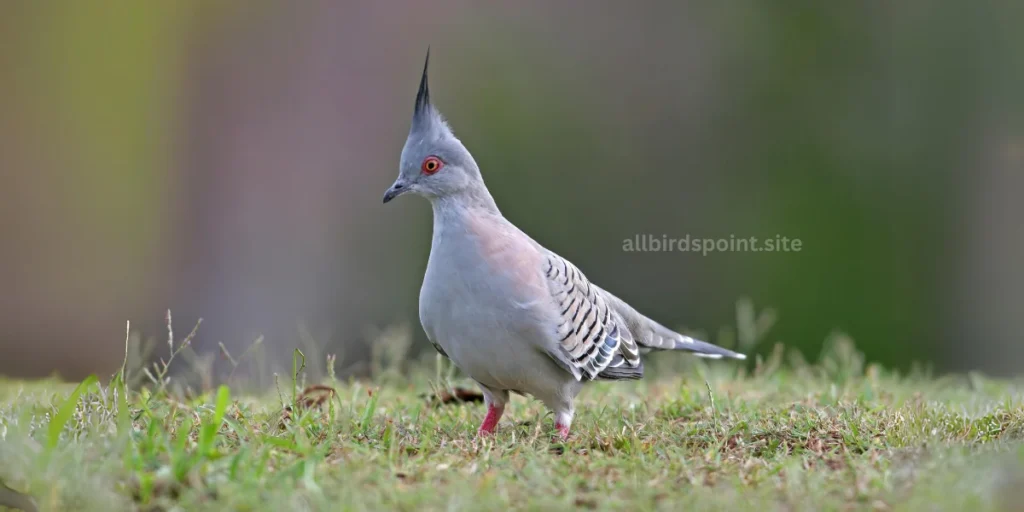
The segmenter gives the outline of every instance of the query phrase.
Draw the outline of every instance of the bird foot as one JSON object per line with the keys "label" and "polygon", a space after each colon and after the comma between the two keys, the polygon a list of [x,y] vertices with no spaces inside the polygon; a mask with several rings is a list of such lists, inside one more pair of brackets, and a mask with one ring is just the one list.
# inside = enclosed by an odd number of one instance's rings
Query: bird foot
{"label": "bird foot", "polygon": [[555,425],[556,433],[555,440],[564,441],[568,439],[569,435],[569,426],[556,422]]}

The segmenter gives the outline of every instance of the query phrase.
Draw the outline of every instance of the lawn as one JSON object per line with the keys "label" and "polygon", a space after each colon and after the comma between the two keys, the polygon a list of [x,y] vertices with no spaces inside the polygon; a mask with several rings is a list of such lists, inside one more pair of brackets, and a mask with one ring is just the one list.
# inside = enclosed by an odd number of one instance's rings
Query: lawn
{"label": "lawn", "polygon": [[245,392],[241,384],[192,393],[174,385],[174,371],[147,382],[129,378],[129,393],[119,375],[109,382],[0,382],[0,481],[0,495],[7,503],[26,492],[41,510],[503,510],[507,509],[752,510],[1019,510],[1024,505],[1024,383],[989,379],[978,375],[935,377],[921,370],[903,376],[864,364],[850,344],[837,343],[812,365],[779,352],[746,368],[666,353],[652,357],[650,377],[635,383],[596,383],[583,391],[569,441],[553,441],[551,418],[538,402],[515,396],[494,438],[478,439],[474,433],[485,412],[479,403],[431,403],[426,396],[451,386],[470,386],[439,363],[419,362],[363,380],[335,381],[329,371],[315,381],[328,387],[305,390],[312,374],[300,360],[266,393]]}

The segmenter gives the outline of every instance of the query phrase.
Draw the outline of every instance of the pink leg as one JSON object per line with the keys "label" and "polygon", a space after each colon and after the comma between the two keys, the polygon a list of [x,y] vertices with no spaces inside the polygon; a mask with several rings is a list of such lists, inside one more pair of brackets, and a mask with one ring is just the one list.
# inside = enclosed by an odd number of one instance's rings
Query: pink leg
{"label": "pink leg", "polygon": [[567,440],[569,436],[569,425],[564,425],[556,421],[555,426],[558,436],[563,440]]}
{"label": "pink leg", "polygon": [[478,431],[478,436],[482,436],[492,434],[495,430],[504,410],[504,405],[500,405],[488,404],[488,411]]}
{"label": "pink leg", "polygon": [[562,440],[568,440],[570,428],[573,418],[573,412],[570,410],[557,413],[555,415],[555,428],[557,432],[557,436]]}

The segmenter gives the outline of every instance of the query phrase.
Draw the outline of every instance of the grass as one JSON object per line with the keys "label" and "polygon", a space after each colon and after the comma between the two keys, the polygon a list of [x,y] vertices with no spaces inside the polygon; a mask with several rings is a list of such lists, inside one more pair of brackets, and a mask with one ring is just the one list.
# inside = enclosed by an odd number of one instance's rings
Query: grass
{"label": "grass", "polygon": [[278,379],[277,392],[239,395],[223,386],[198,393],[174,390],[167,375],[171,360],[153,367],[148,385],[134,384],[126,368],[109,383],[0,382],[0,480],[16,491],[30,495],[40,510],[504,510],[509,509],[822,510],[1017,510],[1024,497],[1024,384],[972,376],[935,378],[922,371],[903,376],[865,365],[848,342],[838,340],[815,365],[795,360],[784,364],[781,350],[749,371],[732,365],[662,354],[653,359],[651,377],[636,383],[596,383],[583,391],[570,440],[553,442],[551,416],[535,401],[515,397],[494,438],[478,439],[474,433],[485,412],[480,404],[433,405],[423,397],[434,385],[452,385],[447,367],[423,365],[401,371],[383,370],[375,379],[339,382],[328,372],[321,387],[302,394],[307,374],[305,357],[297,351],[292,374]]}

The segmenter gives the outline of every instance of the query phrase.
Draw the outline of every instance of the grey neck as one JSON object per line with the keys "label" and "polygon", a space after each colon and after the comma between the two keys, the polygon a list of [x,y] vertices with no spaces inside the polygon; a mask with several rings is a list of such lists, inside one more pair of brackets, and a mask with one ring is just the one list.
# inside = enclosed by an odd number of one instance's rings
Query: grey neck
{"label": "grey neck", "polygon": [[500,215],[497,205],[487,189],[481,186],[463,190],[457,193],[441,197],[430,198],[435,218],[445,217],[455,212],[465,212],[473,214],[489,214]]}

